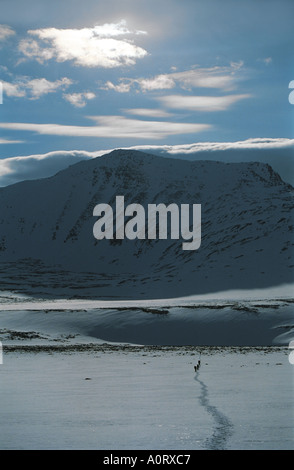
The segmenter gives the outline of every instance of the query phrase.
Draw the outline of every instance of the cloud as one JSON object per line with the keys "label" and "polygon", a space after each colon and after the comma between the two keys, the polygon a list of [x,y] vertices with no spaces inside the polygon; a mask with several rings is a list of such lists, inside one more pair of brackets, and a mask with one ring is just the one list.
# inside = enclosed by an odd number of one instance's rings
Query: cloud
{"label": "cloud", "polygon": [[70,165],[82,160],[86,160],[101,155],[101,152],[71,151],[56,151],[41,155],[21,156],[0,160],[0,186],[4,186],[28,179],[37,179],[52,176],[62,169],[66,168]]}
{"label": "cloud", "polygon": [[9,76],[13,76],[12,75],[11,71],[10,73],[8,67],[3,65],[0,65],[0,71]]}
{"label": "cloud", "polygon": [[96,96],[94,93],[90,92],[80,92],[82,93],[63,94],[64,99],[66,100],[74,106],[76,107],[80,107],[81,108],[86,106],[88,100],[93,100]]}
{"label": "cloud", "polygon": [[272,59],[271,57],[267,57],[267,58],[258,59],[259,61],[264,63],[266,65],[270,65],[272,63]]}
{"label": "cloud", "polygon": [[149,78],[139,78],[135,79],[129,78],[121,78],[118,85],[113,84],[111,81],[107,81],[103,89],[109,89],[121,92],[129,92],[132,87],[136,87],[145,92],[157,90],[171,89],[178,85],[183,89],[190,90],[194,88],[212,88],[224,90],[230,90],[235,88],[237,82],[241,77],[240,72],[244,65],[242,61],[239,62],[231,63],[230,66],[218,66],[207,68],[196,67],[191,69],[180,72],[174,72],[166,74],[162,74]]}
{"label": "cloud", "polygon": [[178,72],[170,74],[170,78],[179,83],[182,88],[189,89],[197,87],[202,88],[231,89],[230,88],[234,87],[237,79],[236,73],[241,67],[241,65],[238,67],[232,65],[229,67],[217,67],[219,66],[208,68],[197,68],[190,70],[182,72]]}
{"label": "cloud", "polygon": [[171,89],[175,86],[175,82],[170,76],[161,74],[151,79],[142,79],[136,80],[133,82],[137,82],[143,92],[157,90]]}
{"label": "cloud", "polygon": [[44,78],[30,79],[26,77],[22,77],[12,83],[2,81],[3,89],[6,95],[10,97],[17,97],[19,98],[28,96],[31,99],[39,99],[40,97],[49,93],[55,92],[59,89],[64,90],[74,82],[70,79],[64,76],[62,79],[54,81],[50,81]]}
{"label": "cloud", "polygon": [[222,111],[226,110],[235,103],[243,99],[251,98],[251,95],[247,94],[240,94],[238,95],[214,96],[199,96],[177,95],[170,95],[157,98],[163,105],[169,108],[175,109],[179,109],[191,111],[209,112]]}
{"label": "cloud", "polygon": [[3,90],[7,96],[12,97],[24,97],[26,96],[26,92],[24,88],[18,83],[11,83],[4,81],[2,81],[2,84]]}
{"label": "cloud", "polygon": [[0,41],[4,41],[10,37],[15,35],[15,31],[9,26],[7,25],[0,24]]}
{"label": "cloud", "polygon": [[124,112],[138,116],[154,118],[165,118],[173,116],[173,114],[159,109],[141,108],[136,108],[132,109],[124,109]]}
{"label": "cloud", "polygon": [[149,121],[133,119],[129,119],[122,116],[89,116],[89,118],[95,121],[99,125],[89,126],[77,126],[54,124],[22,123],[0,123],[0,128],[11,130],[35,132],[42,135],[54,135],[63,136],[86,137],[117,138],[123,139],[127,138],[140,139],[161,139],[172,135],[191,134],[209,130],[213,127],[208,124],[180,123],[163,121]]}
{"label": "cloud", "polygon": [[111,81],[107,81],[105,85],[106,86],[101,87],[101,89],[106,90],[113,90],[120,93],[128,93],[130,90],[132,85],[131,82],[127,83],[121,82],[120,84],[116,85],[114,85]]}
{"label": "cloud", "polygon": [[95,33],[97,36],[102,37],[113,37],[123,35],[134,34],[136,35],[147,34],[147,32],[139,30],[136,30],[132,31],[127,28],[127,25],[126,20],[122,19],[119,23],[107,23],[103,25],[99,25],[94,27],[95,28],[91,28]]}
{"label": "cloud", "polygon": [[[198,159],[207,159],[223,161],[235,161],[238,155],[238,161],[269,161],[269,151],[275,151],[271,163],[281,175],[284,171],[284,179],[286,182],[293,173],[293,163],[290,164],[291,168],[287,167],[287,161],[294,161],[291,157],[294,147],[294,139],[280,138],[253,138],[242,141],[230,142],[200,142],[183,145],[139,145],[125,148],[139,150],[152,153],[153,152],[168,156],[195,156],[199,155]],[[36,179],[51,176],[73,164],[82,160],[86,160],[110,153],[113,149],[95,151],[94,152],[80,151],[75,150],[71,151],[56,151],[38,155],[12,157],[0,160],[0,186],[4,186],[18,182],[27,179]],[[238,153],[230,152],[236,150]]]}
{"label": "cloud", "polygon": [[[38,61],[38,62],[42,64],[46,61],[51,60],[54,56],[54,50],[52,49],[41,47],[37,41],[30,38],[26,39],[24,39],[20,41],[18,48],[21,53],[26,57],[30,59],[34,59]],[[18,64],[24,60],[20,59],[18,63]]]}
{"label": "cloud", "polygon": [[0,138],[0,145],[13,144],[23,143],[23,141],[17,140],[11,140]]}
{"label": "cloud", "polygon": [[118,23],[107,24],[94,26],[93,28],[71,29],[67,29],[47,28],[28,31],[29,36],[34,36],[22,40],[19,45],[19,49],[26,58],[34,59],[41,63],[54,58],[59,62],[72,61],[76,66],[91,67],[99,67],[110,68],[128,65],[134,65],[137,59],[142,58],[147,55],[147,51],[140,47],[134,44],[133,40],[121,38],[121,36],[147,34],[143,31],[130,31],[127,27],[124,19]]}
{"label": "cloud", "polygon": [[107,81],[105,85],[100,89],[109,90],[113,90],[121,93],[125,93],[130,91],[134,87],[139,87],[140,90],[144,92],[159,90],[164,90],[173,88],[176,86],[176,82],[169,76],[164,74],[162,74],[149,79],[142,78],[136,79],[125,78],[119,80],[119,84],[115,85],[111,81]]}
{"label": "cloud", "polygon": [[149,151],[147,150],[159,150],[172,155],[183,154],[187,154],[207,152],[215,152],[231,150],[268,150],[294,148],[294,139],[282,138],[252,138],[241,141],[229,142],[200,142],[188,144],[174,145],[164,145],[160,146],[156,145],[147,145],[130,147],[133,149]]}
{"label": "cloud", "polygon": [[59,89],[63,89],[66,88],[74,82],[70,79],[65,77],[63,79],[57,80],[53,82],[48,80],[44,78],[36,79],[31,80],[27,82],[26,87],[30,92],[33,99],[37,99],[44,95],[49,93],[54,92]]}

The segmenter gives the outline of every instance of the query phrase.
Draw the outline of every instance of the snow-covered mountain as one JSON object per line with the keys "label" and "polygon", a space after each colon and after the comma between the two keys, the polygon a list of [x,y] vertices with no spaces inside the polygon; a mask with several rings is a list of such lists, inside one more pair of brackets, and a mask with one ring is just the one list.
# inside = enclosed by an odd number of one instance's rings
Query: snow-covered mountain
{"label": "snow-covered mountain", "polygon": [[[19,183],[0,189],[0,281],[3,288],[25,289],[28,285],[32,292],[50,290],[56,295],[67,295],[121,298],[145,298],[182,296],[231,289],[251,289],[293,282],[293,188],[282,181],[269,165],[261,163],[223,163],[211,161],[188,161],[165,158],[129,150],[117,150],[105,156],[77,163],[49,178]],[[93,217],[93,208],[100,203],[107,203],[113,206],[117,195],[125,196],[125,204],[138,203],[145,207],[150,203],[202,204],[202,246],[196,251],[182,251],[182,240],[96,240],[93,235],[93,226],[97,218]]]}

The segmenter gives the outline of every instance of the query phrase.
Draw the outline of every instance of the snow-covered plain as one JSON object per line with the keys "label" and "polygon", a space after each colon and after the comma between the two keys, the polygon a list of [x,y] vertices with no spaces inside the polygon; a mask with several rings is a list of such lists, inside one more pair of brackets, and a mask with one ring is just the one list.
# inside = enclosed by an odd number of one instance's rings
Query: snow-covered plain
{"label": "snow-covered plain", "polygon": [[[293,410],[293,369],[288,360],[286,348],[247,348],[131,347],[97,346],[87,350],[51,351],[10,351],[4,354],[4,361],[1,367],[1,409],[0,413],[1,449],[145,449],[189,449],[294,449]],[[201,355],[202,366],[195,375],[193,366]]]}
{"label": "snow-covered plain", "polygon": [[[3,291],[0,298],[0,339],[3,345],[3,362],[0,366],[0,449],[159,449],[294,449],[293,406],[294,370],[289,361],[288,343],[293,337],[293,303],[288,288],[270,297],[265,292],[247,293],[230,293],[230,299],[220,292],[213,300],[194,298],[134,303],[96,302],[81,300],[55,300],[38,299]],[[196,374],[193,367],[201,356],[201,367]]]}
{"label": "snow-covered plain", "polygon": [[146,345],[248,346],[269,346],[274,345],[287,346],[294,338],[293,285],[285,285],[278,288],[253,290],[219,292],[214,294],[170,299],[136,300],[100,300],[39,298],[7,291],[0,292],[0,340],[6,345],[12,344],[17,340],[43,343],[54,344],[106,342],[132,343]]}

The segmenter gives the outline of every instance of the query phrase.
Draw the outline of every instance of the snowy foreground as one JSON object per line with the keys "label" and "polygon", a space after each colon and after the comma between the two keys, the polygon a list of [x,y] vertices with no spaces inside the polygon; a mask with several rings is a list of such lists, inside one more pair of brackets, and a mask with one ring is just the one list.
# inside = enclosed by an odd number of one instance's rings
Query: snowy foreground
{"label": "snowy foreground", "polygon": [[[125,347],[97,346],[87,350],[51,351],[28,352],[18,351],[6,353],[1,368],[1,404],[0,419],[1,449],[187,449],[294,449],[293,410],[293,368],[288,360],[288,351],[283,348],[251,348]],[[197,361],[201,351],[201,369],[195,375],[193,366]]]}
{"label": "snowy foreground", "polygon": [[[94,304],[65,301],[51,302],[20,296],[6,292],[0,298],[0,337],[3,347],[3,362],[0,366],[0,449],[145,449],[196,449],[294,449],[293,416],[294,365],[290,365],[288,343],[293,337],[293,303],[288,299],[219,300],[208,305],[206,299],[202,305],[194,299],[174,303],[134,305]],[[232,336],[224,333],[230,328],[237,336],[236,344],[232,342]],[[198,372],[194,373],[194,366],[201,356],[201,366]],[[135,331],[141,341],[134,345]],[[180,344],[184,337],[188,338],[186,344]],[[202,343],[210,338],[211,344]]]}

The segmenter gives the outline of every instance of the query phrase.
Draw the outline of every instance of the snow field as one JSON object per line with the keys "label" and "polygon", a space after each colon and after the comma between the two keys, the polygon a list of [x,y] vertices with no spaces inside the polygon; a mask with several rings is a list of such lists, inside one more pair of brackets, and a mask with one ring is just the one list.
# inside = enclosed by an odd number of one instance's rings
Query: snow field
{"label": "snow field", "polygon": [[[0,369],[0,429],[0,449],[165,449],[294,449],[293,414],[293,368],[288,360],[288,350],[284,348],[216,348],[133,348],[113,351],[102,346],[100,350],[65,353],[41,351],[37,353],[18,350],[4,353],[4,361]],[[194,367],[202,350],[200,372],[194,374]]]}

